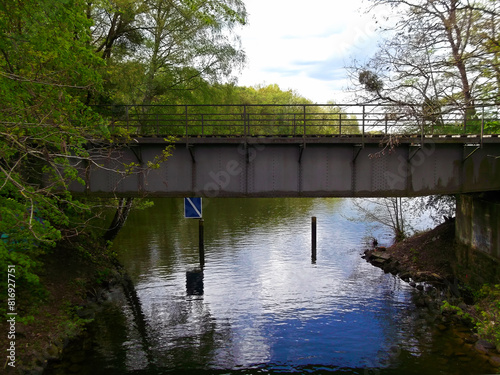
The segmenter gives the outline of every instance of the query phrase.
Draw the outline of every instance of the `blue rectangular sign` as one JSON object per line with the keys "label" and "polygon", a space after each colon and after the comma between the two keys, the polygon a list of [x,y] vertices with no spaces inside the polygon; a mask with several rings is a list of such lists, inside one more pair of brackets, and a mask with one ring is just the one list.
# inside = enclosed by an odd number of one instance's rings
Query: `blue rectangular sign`
{"label": "blue rectangular sign", "polygon": [[192,197],[193,198],[184,198],[184,212],[185,218],[202,218],[202,198],[200,197],[196,198]]}

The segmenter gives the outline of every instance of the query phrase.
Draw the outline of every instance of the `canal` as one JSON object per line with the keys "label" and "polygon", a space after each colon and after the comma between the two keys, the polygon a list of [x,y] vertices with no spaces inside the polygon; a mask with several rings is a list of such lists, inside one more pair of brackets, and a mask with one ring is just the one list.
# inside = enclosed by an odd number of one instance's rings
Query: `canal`
{"label": "canal", "polygon": [[[479,358],[465,355],[455,338],[436,329],[432,315],[412,303],[415,293],[420,293],[398,278],[370,265],[360,257],[369,238],[376,237],[381,245],[391,243],[390,231],[351,219],[357,215],[349,199],[204,199],[203,215],[205,226],[205,267],[199,270],[198,221],[183,218],[183,199],[156,199],[152,208],[133,212],[113,245],[135,288],[124,291],[117,287],[110,293],[108,301],[89,328],[89,336],[78,350],[65,356],[65,361],[46,373],[51,374],[73,373],[95,375],[142,374],[254,374],[269,373],[328,374],[481,374],[489,370]],[[311,260],[311,216],[317,216],[317,260]]]}

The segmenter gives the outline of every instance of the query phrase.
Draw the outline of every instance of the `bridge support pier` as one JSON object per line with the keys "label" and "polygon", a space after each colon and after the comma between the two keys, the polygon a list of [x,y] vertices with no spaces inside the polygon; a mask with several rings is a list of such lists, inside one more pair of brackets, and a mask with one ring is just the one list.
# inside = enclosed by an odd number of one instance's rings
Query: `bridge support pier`
{"label": "bridge support pier", "polygon": [[461,194],[457,196],[457,204],[455,228],[455,235],[458,243],[464,245],[456,252],[461,264],[467,268],[473,270],[474,274],[483,276],[486,280],[495,280],[500,281],[500,198],[499,191],[490,193],[476,194]]}

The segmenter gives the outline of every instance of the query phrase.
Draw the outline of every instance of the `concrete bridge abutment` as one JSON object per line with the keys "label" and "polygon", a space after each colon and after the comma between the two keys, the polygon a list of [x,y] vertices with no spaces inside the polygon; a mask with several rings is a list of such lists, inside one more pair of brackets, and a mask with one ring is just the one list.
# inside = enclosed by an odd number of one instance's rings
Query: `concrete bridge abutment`
{"label": "concrete bridge abutment", "polygon": [[456,239],[459,245],[456,253],[460,264],[466,269],[473,274],[474,278],[480,282],[500,282],[500,192],[493,192],[478,194],[461,194],[457,196],[457,204],[455,228],[455,233]]}

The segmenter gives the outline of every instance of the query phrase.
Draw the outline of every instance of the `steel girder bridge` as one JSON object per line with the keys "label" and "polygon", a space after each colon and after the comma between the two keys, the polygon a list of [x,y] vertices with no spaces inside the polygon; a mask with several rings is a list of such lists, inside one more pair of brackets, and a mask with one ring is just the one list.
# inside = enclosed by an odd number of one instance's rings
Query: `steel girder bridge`
{"label": "steel girder bridge", "polygon": [[[106,106],[95,109],[109,119],[108,129],[114,140],[106,153],[99,152],[92,155],[93,163],[78,162],[85,185],[73,183],[69,189],[78,193],[101,195],[178,197],[193,196],[224,197],[334,197],[409,196],[464,193],[500,190],[500,119],[498,106],[487,105],[471,108],[443,107],[438,109],[369,104],[288,105],[183,105],[161,106]],[[157,169],[148,168],[162,153],[166,146],[175,145],[171,157]]]}

